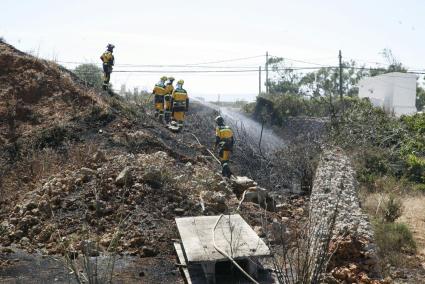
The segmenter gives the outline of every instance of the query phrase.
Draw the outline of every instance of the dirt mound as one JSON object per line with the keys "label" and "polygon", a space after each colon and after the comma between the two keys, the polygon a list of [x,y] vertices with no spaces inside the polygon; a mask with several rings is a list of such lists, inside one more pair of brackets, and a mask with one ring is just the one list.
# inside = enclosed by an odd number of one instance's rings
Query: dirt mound
{"label": "dirt mound", "polygon": [[[117,252],[146,256],[165,255],[172,254],[171,238],[178,238],[173,219],[177,216],[190,216],[204,214],[215,214],[227,211],[229,202],[237,203],[236,198],[226,185],[221,184],[221,177],[204,166],[188,163],[180,165],[164,152],[160,151],[152,154],[122,155],[107,157],[100,152],[96,153],[85,167],[72,171],[68,170],[44,180],[41,185],[26,193],[23,199],[13,210],[2,224],[3,229],[8,231],[0,240],[5,245],[15,244],[19,247],[31,250],[41,249],[50,254],[63,253],[75,250],[80,250],[85,240],[99,241],[99,251],[106,251],[118,234],[120,239],[117,246]],[[201,207],[199,196],[203,195],[203,203]],[[202,194],[205,190],[208,194]]]}
{"label": "dirt mound", "polygon": [[107,107],[99,96],[82,85],[76,76],[59,65],[49,61],[39,59],[21,52],[13,47],[5,43],[0,43],[0,141],[7,142],[22,136],[27,136],[36,130],[48,128],[55,125],[68,123],[76,117],[85,115],[92,110],[90,106]]}

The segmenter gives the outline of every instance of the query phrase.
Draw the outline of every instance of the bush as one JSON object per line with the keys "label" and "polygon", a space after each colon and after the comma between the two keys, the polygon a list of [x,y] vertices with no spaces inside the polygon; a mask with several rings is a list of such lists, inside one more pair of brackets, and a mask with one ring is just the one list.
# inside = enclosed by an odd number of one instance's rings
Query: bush
{"label": "bush", "polygon": [[277,125],[279,126],[283,125],[288,117],[303,116],[307,116],[320,117],[329,115],[329,103],[326,98],[319,97],[319,98],[308,99],[299,95],[289,94],[263,94],[258,96],[255,103],[246,104],[243,109],[250,114],[258,121],[266,121],[273,125]]}
{"label": "bush", "polygon": [[425,184],[417,184],[413,186],[413,189],[417,191],[421,191],[425,193]]}
{"label": "bush", "polygon": [[397,219],[402,215],[403,208],[402,207],[402,202],[398,199],[396,198],[392,195],[390,195],[386,203],[385,202],[384,213],[384,220],[387,222],[393,222]]}
{"label": "bush", "polygon": [[375,237],[376,243],[379,249],[379,253],[381,257],[388,260],[391,264],[395,265],[399,264],[398,262],[402,261],[401,252],[412,253],[416,253],[416,244],[414,240],[411,232],[406,224],[400,223],[391,223],[379,222],[374,221],[375,233]]}
{"label": "bush", "polygon": [[80,79],[87,83],[90,86],[98,90],[102,90],[103,80],[103,71],[98,67],[94,64],[81,64],[75,68],[74,72],[78,77]]}
{"label": "bush", "polygon": [[390,170],[390,164],[388,160],[388,153],[384,150],[376,147],[372,147],[359,152],[358,152],[355,158],[356,162],[358,178],[360,182],[370,183],[374,183],[377,178],[386,175]]}
{"label": "bush", "polygon": [[415,182],[424,184],[425,182],[425,158],[416,156],[416,155],[411,154],[407,156],[407,178],[412,181]]}

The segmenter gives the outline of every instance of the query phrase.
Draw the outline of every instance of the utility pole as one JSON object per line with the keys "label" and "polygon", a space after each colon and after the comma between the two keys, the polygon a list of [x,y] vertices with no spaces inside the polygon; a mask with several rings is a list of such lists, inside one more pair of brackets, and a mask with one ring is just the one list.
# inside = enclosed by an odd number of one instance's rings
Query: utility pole
{"label": "utility pole", "polygon": [[268,52],[266,52],[266,66],[265,64],[266,72],[266,94],[270,93],[269,92],[269,86],[268,71]]}
{"label": "utility pole", "polygon": [[261,95],[261,82],[262,84],[261,79],[261,75],[262,69],[261,71],[261,66],[259,66],[259,93],[257,94]]}
{"label": "utility pole", "polygon": [[343,69],[342,62],[342,54],[340,49],[339,51],[339,91],[340,99],[342,107],[343,107],[343,91],[342,86],[343,82],[342,75],[342,67]]}

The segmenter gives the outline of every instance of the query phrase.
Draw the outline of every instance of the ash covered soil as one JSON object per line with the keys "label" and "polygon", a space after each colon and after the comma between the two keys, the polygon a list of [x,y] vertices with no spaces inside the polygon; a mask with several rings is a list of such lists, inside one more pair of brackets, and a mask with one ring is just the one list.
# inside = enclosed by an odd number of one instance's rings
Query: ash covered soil
{"label": "ash covered soil", "polygon": [[[117,255],[114,281],[118,283],[180,283],[182,279],[175,263],[173,240],[179,238],[173,218],[181,216],[212,215],[236,211],[242,189],[238,183],[223,180],[219,172],[219,167],[202,145],[198,144],[191,132],[196,132],[201,142],[207,144],[214,139],[214,128],[205,129],[198,118],[205,115],[205,109],[199,105],[190,110],[186,128],[180,135],[170,132],[152,118],[149,109],[132,104],[117,96],[110,96],[86,87],[70,72],[54,63],[29,56],[4,43],[0,43],[0,265],[0,282],[19,279],[36,283],[73,281],[66,260],[77,258],[81,260],[83,251],[92,257],[106,258]],[[293,197],[276,211],[265,213],[256,203],[244,202],[239,213],[260,233],[264,217],[270,224],[276,219],[300,220],[304,212],[298,209],[307,205],[303,197]],[[235,165],[236,172],[242,165]]]}

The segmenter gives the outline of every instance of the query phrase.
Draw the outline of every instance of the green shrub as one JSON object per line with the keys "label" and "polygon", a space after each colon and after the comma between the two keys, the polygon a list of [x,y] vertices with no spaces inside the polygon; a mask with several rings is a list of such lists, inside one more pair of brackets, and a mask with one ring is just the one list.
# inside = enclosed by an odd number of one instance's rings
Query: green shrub
{"label": "green shrub", "polygon": [[358,180],[361,182],[369,183],[370,184],[374,183],[377,178],[385,175],[390,172],[390,163],[388,159],[389,155],[386,151],[380,148],[375,147],[371,147],[363,151],[357,152],[355,156],[357,172]]}
{"label": "green shrub", "polygon": [[376,243],[379,249],[379,253],[383,259],[388,259],[393,265],[397,265],[400,260],[400,256],[402,252],[409,253],[414,253],[416,250],[416,244],[414,240],[411,232],[406,224],[400,223],[388,223],[376,221],[374,222],[375,232],[375,237]]}
{"label": "green shrub", "polygon": [[421,184],[417,184],[413,186],[413,189],[417,191],[421,191],[425,193],[425,184],[423,183]]}
{"label": "green shrub", "polygon": [[384,208],[384,220],[387,222],[393,222],[397,219],[402,215],[403,208],[402,207],[402,202],[398,199],[392,195],[390,195],[388,200],[386,202]]}
{"label": "green shrub", "polygon": [[409,116],[402,116],[401,119],[410,131],[412,131],[422,135],[425,135],[425,113],[417,113],[417,114]]}
{"label": "green shrub", "polygon": [[419,183],[425,183],[425,158],[416,156],[416,155],[411,154],[407,156],[407,173],[406,173],[409,180]]}
{"label": "green shrub", "polygon": [[98,90],[102,90],[103,78],[103,73],[102,71],[97,65],[93,64],[81,64],[75,68],[74,72],[77,76],[77,77],[85,82],[92,87]]}

